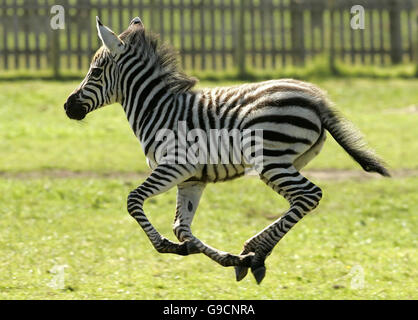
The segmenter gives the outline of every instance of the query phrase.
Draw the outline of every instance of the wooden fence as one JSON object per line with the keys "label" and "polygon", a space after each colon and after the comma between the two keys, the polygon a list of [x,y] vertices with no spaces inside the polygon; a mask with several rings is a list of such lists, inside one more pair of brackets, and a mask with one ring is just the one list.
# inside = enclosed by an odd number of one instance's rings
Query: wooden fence
{"label": "wooden fence", "polygon": [[[338,61],[351,64],[375,64],[386,65],[417,61],[418,41],[418,0],[218,0],[0,0],[0,70],[29,69],[53,69],[56,75],[62,70],[85,70],[88,66],[92,55],[99,45],[95,27],[95,15],[116,32],[123,32],[133,16],[140,16],[147,28],[159,34],[163,41],[167,41],[179,50],[184,69],[219,70],[238,68],[242,73],[249,69],[267,69],[282,68],[289,65],[307,65],[319,55],[328,57],[331,65]],[[52,30],[50,23],[52,17],[51,6],[61,4],[65,10],[65,29]],[[365,11],[364,29],[353,29],[350,23],[353,15],[349,10],[355,5],[362,5]]]}

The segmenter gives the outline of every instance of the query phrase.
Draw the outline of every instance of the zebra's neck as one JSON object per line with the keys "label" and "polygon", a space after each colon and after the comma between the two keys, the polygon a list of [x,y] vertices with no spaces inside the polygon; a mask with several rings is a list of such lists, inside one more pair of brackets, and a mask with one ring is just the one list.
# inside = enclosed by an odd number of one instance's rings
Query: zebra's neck
{"label": "zebra's neck", "polygon": [[121,79],[122,105],[132,129],[137,137],[140,138],[141,129],[148,116],[167,103],[173,103],[177,99],[176,94],[172,92],[164,80],[165,75],[161,69],[152,61],[142,61],[138,60],[135,62],[127,63]]}

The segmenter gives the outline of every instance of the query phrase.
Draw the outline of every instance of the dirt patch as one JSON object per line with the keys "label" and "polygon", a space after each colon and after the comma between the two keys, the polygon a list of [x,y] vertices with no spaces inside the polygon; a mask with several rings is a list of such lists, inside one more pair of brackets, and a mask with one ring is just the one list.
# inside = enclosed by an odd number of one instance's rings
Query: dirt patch
{"label": "dirt patch", "polygon": [[[331,180],[335,181],[352,179],[350,180],[364,180],[384,178],[382,176],[376,173],[369,173],[359,170],[349,170],[327,169],[323,169],[321,170],[307,170],[303,172],[308,178],[320,180]],[[398,169],[394,170],[390,170],[391,176],[395,178],[418,177],[418,169]]]}
{"label": "dirt patch", "polygon": [[[56,169],[52,169],[50,170],[33,171],[23,172],[0,172],[0,178],[11,179],[19,179],[23,180],[28,179],[40,179],[44,178],[57,179],[109,179],[136,180],[140,181],[145,179],[148,174],[144,172],[103,172],[105,173],[86,171],[76,171]],[[316,169],[314,170],[305,170],[301,172],[312,180],[329,180],[333,181],[350,180],[357,180],[357,181],[383,178],[379,175],[374,173],[369,173],[359,170],[331,169]],[[394,178],[418,177],[418,169],[396,169],[396,170],[389,171]]]}
{"label": "dirt patch", "polygon": [[389,113],[412,114],[418,114],[418,105],[411,105],[406,107],[397,109],[389,109],[385,112]]}
{"label": "dirt patch", "polygon": [[60,169],[52,169],[50,170],[31,171],[23,172],[0,172],[0,178],[21,179],[37,179],[46,178],[69,179],[73,178],[88,179],[132,179],[139,178],[144,179],[147,175],[147,173],[125,172],[105,172],[79,171],[75,171]]}

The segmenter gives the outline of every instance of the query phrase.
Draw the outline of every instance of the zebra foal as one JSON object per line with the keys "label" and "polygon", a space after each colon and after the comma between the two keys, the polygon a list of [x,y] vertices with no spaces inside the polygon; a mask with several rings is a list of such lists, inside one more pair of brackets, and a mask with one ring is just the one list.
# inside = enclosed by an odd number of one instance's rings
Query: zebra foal
{"label": "zebra foal", "polygon": [[[127,30],[118,36],[97,19],[97,30],[103,45],[93,57],[89,71],[79,86],[68,98],[64,106],[67,116],[72,119],[81,120],[91,111],[116,102],[122,105],[133,131],[140,142],[152,172],[146,180],[129,194],[127,202],[128,212],[140,225],[158,252],[185,255],[197,253],[203,253],[223,266],[234,266],[237,280],[244,279],[250,267],[257,283],[261,282],[265,275],[265,260],[279,241],[296,223],[317,206],[322,196],[321,189],[303,176],[299,171],[320,152],[328,131],[350,156],[367,171],[389,176],[388,172],[374,153],[363,146],[359,133],[331,107],[323,92],[312,84],[289,79],[277,80],[222,88],[193,90],[196,80],[178,71],[175,54],[167,47],[158,44],[156,36],[146,31],[141,20],[137,17],[132,20]],[[289,201],[290,207],[281,217],[245,242],[242,252],[238,255],[223,252],[209,246],[194,236],[191,230],[191,224],[206,184],[241,177],[249,168],[255,168],[261,180]],[[244,133],[238,140],[244,142],[246,132],[262,131],[262,150],[253,158],[254,143],[244,143],[244,148],[238,152],[240,161],[219,161],[225,154],[220,151],[199,158],[207,161],[190,161],[183,150],[190,150],[196,139],[180,138],[180,123],[185,132],[207,133],[215,129]],[[143,210],[145,200],[171,189],[174,185],[178,187],[176,211],[173,230],[180,243],[173,242],[162,236],[149,221]],[[178,141],[173,152],[167,152],[167,140],[157,138],[161,130],[170,130]],[[227,149],[232,143],[230,139],[220,144]],[[226,151],[226,160],[231,160],[234,152]],[[177,161],[166,161],[171,155]]]}

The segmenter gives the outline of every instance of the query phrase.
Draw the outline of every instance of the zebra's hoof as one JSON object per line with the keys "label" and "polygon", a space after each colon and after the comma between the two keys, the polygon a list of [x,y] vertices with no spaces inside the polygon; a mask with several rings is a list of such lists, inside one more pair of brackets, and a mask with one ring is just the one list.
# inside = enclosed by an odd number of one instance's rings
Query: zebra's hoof
{"label": "zebra's hoof", "polygon": [[259,284],[260,284],[264,278],[266,273],[266,267],[263,265],[255,268],[251,268],[251,270],[255,279],[258,285]]}
{"label": "zebra's hoof", "polygon": [[235,267],[236,281],[240,281],[245,278],[248,272],[248,268],[246,267],[237,266]]}

